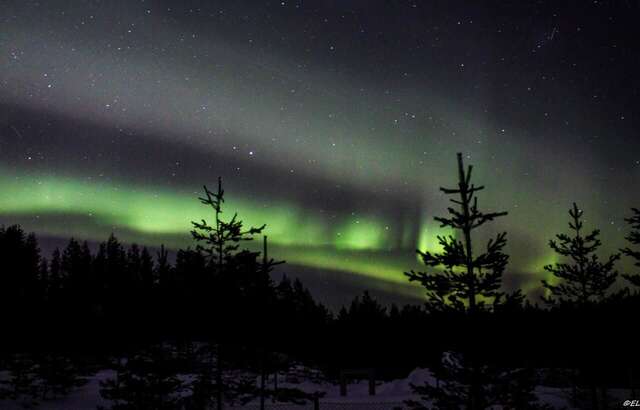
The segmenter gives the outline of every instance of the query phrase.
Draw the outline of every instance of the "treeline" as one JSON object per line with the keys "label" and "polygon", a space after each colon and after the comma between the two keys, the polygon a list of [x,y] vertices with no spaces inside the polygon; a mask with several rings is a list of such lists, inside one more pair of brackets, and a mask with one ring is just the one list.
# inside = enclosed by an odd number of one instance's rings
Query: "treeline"
{"label": "treeline", "polygon": [[92,253],[88,242],[71,239],[63,250],[55,249],[49,259],[41,256],[35,234],[27,234],[18,226],[0,227],[0,259],[4,262],[0,279],[0,305],[5,313],[4,328],[11,331],[8,338],[23,346],[26,341],[22,336],[60,330],[109,340],[109,345],[119,340],[126,344],[131,340],[147,337],[151,339],[164,337],[205,338],[221,332],[220,322],[243,324],[236,331],[254,335],[248,339],[254,339],[265,324],[257,320],[260,314],[275,329],[284,325],[276,323],[285,317],[292,321],[285,326],[301,326],[318,327],[331,317],[329,310],[316,301],[298,279],[291,279],[284,275],[275,281],[256,258],[259,254],[247,251],[240,252],[234,257],[233,272],[229,266],[224,274],[218,274],[202,253],[194,249],[178,250],[173,264],[168,263],[168,252],[162,247],[153,255],[147,248],[136,245],[124,246],[113,234]]}
{"label": "treeline", "polygon": [[[502,292],[502,276],[507,269],[506,232],[483,245],[473,240],[475,230],[507,213],[480,211],[476,195],[483,187],[471,184],[471,166],[467,170],[458,156],[458,186],[441,190],[454,198],[448,216],[435,218],[457,234],[439,238],[443,253],[418,252],[427,268],[424,272],[406,272],[408,279],[424,285],[427,301],[421,305],[383,306],[366,292],[334,314],[315,299],[299,280],[277,275],[278,261],[268,257],[268,244],[262,227],[244,227],[237,214],[223,219],[224,192],[220,180],[216,192],[205,188],[201,202],[211,210],[211,221],[193,222],[194,248],[178,250],[172,265],[163,246],[156,253],[135,245],[124,246],[113,234],[93,252],[87,242],[73,240],[46,259],[40,252],[37,239],[17,226],[0,227],[0,310],[3,314],[0,367],[10,375],[0,381],[0,398],[34,401],[67,394],[101,368],[112,368],[118,376],[102,383],[101,395],[113,403],[113,408],[218,408],[235,400],[309,401],[323,395],[278,386],[278,375],[301,367],[318,369],[316,376],[336,381],[342,369],[373,368],[381,379],[404,377],[417,366],[433,369],[439,383],[413,387],[422,400],[408,403],[411,407],[462,408],[479,409],[502,403],[515,408],[542,408],[531,393],[537,383],[567,388],[577,406],[606,409],[611,386],[635,389],[640,372],[637,343],[633,339],[640,302],[638,275],[617,273],[620,256],[632,257],[640,268],[640,211],[634,209],[629,219],[629,246],[601,260],[599,231],[584,228],[583,211],[575,204],[569,212],[569,232],[560,234],[548,244],[563,261],[544,267],[555,280],[540,282],[546,293],[540,304],[529,300],[520,292]],[[258,239],[264,240],[262,252],[248,251],[242,243]],[[612,290],[620,275],[629,286]]]}

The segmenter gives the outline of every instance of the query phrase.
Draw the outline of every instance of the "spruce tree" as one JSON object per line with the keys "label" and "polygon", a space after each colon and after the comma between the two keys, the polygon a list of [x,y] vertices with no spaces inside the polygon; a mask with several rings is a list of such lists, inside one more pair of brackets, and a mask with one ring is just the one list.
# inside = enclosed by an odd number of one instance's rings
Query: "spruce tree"
{"label": "spruce tree", "polygon": [[163,243],[157,253],[157,262],[154,268],[154,281],[164,287],[169,284],[172,267],[168,261],[168,252]]}
{"label": "spruce tree", "polygon": [[53,251],[49,269],[49,285],[47,289],[48,295],[49,300],[56,300],[62,286],[61,269],[61,256],[60,252],[58,248]]}
{"label": "spruce tree", "polygon": [[[558,254],[568,261],[545,266],[544,269],[552,274],[559,282],[556,286],[543,279],[542,284],[549,294],[541,299],[550,306],[578,308],[573,311],[577,314],[572,317],[572,323],[581,323],[576,332],[580,346],[572,350],[570,354],[578,354],[573,359],[579,369],[580,379],[578,384],[587,384],[591,393],[591,408],[598,408],[597,384],[607,359],[597,354],[599,347],[593,342],[598,340],[589,329],[595,328],[598,321],[598,307],[609,297],[608,292],[618,276],[615,265],[620,258],[620,254],[612,254],[604,262],[599,259],[597,252],[602,244],[599,238],[600,233],[598,229],[585,233],[583,229],[583,210],[574,203],[569,211],[570,218],[569,225],[571,233],[563,233],[556,235],[556,240],[550,240],[549,245]],[[589,355],[589,361],[584,360],[585,355]]]}
{"label": "spruce tree", "polygon": [[[47,290],[50,282],[49,271],[49,263],[46,258],[42,257],[40,260],[37,291],[38,295],[38,301],[45,304],[47,296]],[[38,307],[41,309],[42,305]]]}
{"label": "spruce tree", "polygon": [[140,279],[142,283],[142,287],[144,291],[144,293],[148,295],[151,291],[155,284],[154,271],[154,264],[153,259],[149,251],[146,247],[143,247],[140,257]]}
{"label": "spruce tree", "polygon": [[600,302],[604,300],[610,287],[615,283],[618,273],[615,269],[615,264],[620,258],[619,254],[611,254],[606,261],[602,262],[596,253],[602,244],[599,238],[600,231],[596,229],[584,235],[582,217],[584,212],[575,203],[569,211],[570,219],[569,226],[572,233],[568,234],[563,233],[556,235],[556,240],[550,240],[549,247],[562,257],[569,258],[568,262],[544,266],[544,269],[560,280],[559,284],[553,285],[546,280],[542,280],[542,285],[549,292],[548,296],[542,298],[546,304],[551,305],[566,303],[576,303],[583,306],[590,303]]}
{"label": "spruce tree", "polygon": [[129,278],[127,268],[127,256],[125,250],[113,233],[109,237],[106,243],[101,244],[96,258],[97,274],[101,283],[102,302],[106,316],[121,323],[126,322],[129,318],[129,300],[127,298],[131,284]]}
{"label": "spruce tree", "polygon": [[387,308],[385,307],[370,295],[368,291],[364,291],[362,296],[356,296],[351,303],[345,319],[350,322],[365,329],[378,329],[383,322],[387,319]]}
{"label": "spruce tree", "polygon": [[[629,218],[624,219],[631,226],[632,230],[626,237],[627,241],[632,245],[637,247],[632,249],[628,246],[620,251],[625,255],[631,257],[635,261],[634,265],[640,269],[640,248],[637,248],[640,244],[640,210],[636,208],[632,208],[633,215]],[[636,286],[640,287],[640,272],[635,274],[623,274],[622,276],[631,283]]]}
{"label": "spruce tree", "polygon": [[224,273],[225,264],[238,250],[240,246],[239,242],[253,240],[253,236],[261,233],[266,225],[257,228],[251,227],[248,229],[244,229],[242,221],[238,220],[236,212],[229,221],[224,221],[222,218],[224,199],[224,191],[222,187],[222,181],[219,177],[217,192],[210,191],[205,185],[204,187],[205,197],[199,197],[200,202],[213,210],[215,217],[215,225],[209,225],[204,219],[199,222],[191,222],[194,228],[191,232],[193,238],[198,242],[197,249],[198,250],[208,256],[218,269],[218,274]]}
{"label": "spruce tree", "polygon": [[[36,238],[34,234],[27,234],[17,225],[6,227],[0,225],[0,261],[2,265],[0,272],[0,311],[14,313],[5,317],[5,326],[10,328],[15,325],[21,327],[28,325],[35,318],[39,294],[38,289],[40,270],[40,252]],[[19,315],[14,314],[19,311]]]}
{"label": "spruce tree", "polygon": [[506,233],[499,233],[495,239],[489,240],[484,251],[478,252],[473,246],[472,233],[484,224],[508,213],[506,212],[495,212],[485,213],[479,210],[476,193],[484,189],[484,186],[475,186],[471,181],[473,167],[470,166],[465,170],[461,153],[458,153],[458,188],[439,188],[444,194],[457,196],[450,201],[457,206],[448,208],[449,216],[433,218],[443,227],[451,228],[461,233],[461,240],[452,235],[436,237],[443,248],[443,253],[417,250],[425,266],[439,269],[434,272],[419,272],[411,271],[404,274],[412,281],[417,281],[425,287],[430,305],[435,308],[443,309],[452,308],[458,311],[466,311],[472,315],[478,310],[491,306],[482,299],[494,299],[502,295],[499,291],[504,270],[509,257],[502,252],[506,242]]}
{"label": "spruce tree", "polygon": [[[492,364],[484,351],[480,352],[472,336],[483,330],[482,321],[484,315],[502,304],[505,294],[499,290],[502,283],[502,277],[509,258],[503,251],[506,244],[506,233],[500,233],[488,241],[484,250],[474,247],[474,232],[483,225],[507,214],[507,212],[484,212],[479,209],[477,194],[485,186],[476,186],[471,182],[473,166],[468,166],[465,170],[462,154],[457,153],[458,183],[456,188],[439,188],[444,194],[455,196],[449,200],[456,206],[448,207],[449,216],[433,218],[443,227],[450,228],[461,235],[438,236],[438,240],[443,249],[441,253],[417,250],[424,264],[433,269],[429,272],[405,272],[409,280],[419,282],[427,290],[428,306],[432,310],[456,313],[465,327],[462,352],[444,352],[442,364],[434,370],[440,382],[435,385],[428,383],[422,386],[412,386],[414,392],[422,397],[422,401],[406,401],[407,405],[413,409],[437,408],[441,409],[466,408],[471,410],[484,409],[494,405],[510,406],[511,399],[501,394],[501,386],[508,386],[510,382],[508,369],[502,369]],[[523,394],[530,393],[534,385],[532,379],[518,387]],[[521,300],[517,294],[505,298],[509,302]],[[538,404],[532,401],[525,408],[537,408]],[[429,401],[433,407],[427,407],[425,403]]]}
{"label": "spruce tree", "polygon": [[141,262],[140,247],[136,243],[132,243],[127,251],[126,256],[126,262],[127,268],[126,281],[130,284],[138,286],[142,283],[141,275]]}
{"label": "spruce tree", "polygon": [[49,313],[53,316],[61,314],[62,302],[62,288],[63,284],[61,268],[61,255],[60,251],[57,247],[53,252],[49,266],[49,279],[45,291],[46,302],[49,308]]}
{"label": "spruce tree", "polygon": [[[210,264],[216,273],[216,276],[224,282],[228,273],[232,271],[232,265],[240,247],[240,242],[253,240],[253,236],[261,234],[265,226],[244,228],[242,220],[237,219],[237,212],[227,221],[222,218],[224,199],[224,192],[221,178],[218,178],[218,189],[214,192],[204,186],[205,197],[198,197],[201,203],[211,208],[215,218],[213,226],[203,219],[199,222],[192,222],[193,228],[191,232],[192,236],[198,243],[196,249],[207,257]],[[216,393],[216,406],[218,410],[222,410],[224,397],[222,348],[221,340],[223,335],[219,334],[229,330],[218,327],[218,342],[217,347],[215,384],[211,390]]]}

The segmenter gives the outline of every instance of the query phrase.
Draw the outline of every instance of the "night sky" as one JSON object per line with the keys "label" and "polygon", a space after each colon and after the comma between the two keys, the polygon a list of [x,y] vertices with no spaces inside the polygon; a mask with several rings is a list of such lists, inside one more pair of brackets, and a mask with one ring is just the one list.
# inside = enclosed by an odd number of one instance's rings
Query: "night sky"
{"label": "night sky", "polygon": [[486,185],[479,202],[487,210],[510,212],[480,235],[507,230],[511,260],[505,278],[506,287],[520,286],[535,295],[545,264],[557,261],[546,242],[567,227],[567,210],[575,200],[585,211],[587,228],[601,228],[607,253],[623,245],[629,207],[640,207],[640,141],[639,137],[640,7],[638,1],[338,1],[104,1],[3,0],[0,7],[0,224],[18,223],[48,241],[72,237],[100,242],[113,232],[123,241],[176,248],[193,244],[188,235],[191,220],[212,217],[197,200],[202,184],[214,185],[219,174],[224,179],[229,213],[235,209],[247,224],[267,224],[272,256],[288,261],[288,270],[306,277],[324,298],[349,298],[366,287],[401,299],[421,296],[422,289],[408,285],[402,272],[417,267],[415,248],[437,250],[436,235],[442,233],[432,216],[444,214],[448,203],[438,188],[456,183],[455,153],[461,151],[475,168],[475,181]]}

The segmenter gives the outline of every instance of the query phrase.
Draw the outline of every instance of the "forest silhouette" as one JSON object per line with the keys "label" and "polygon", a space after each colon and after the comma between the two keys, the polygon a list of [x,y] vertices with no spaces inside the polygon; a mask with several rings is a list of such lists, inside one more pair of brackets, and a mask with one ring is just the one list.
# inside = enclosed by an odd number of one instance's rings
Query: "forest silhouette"
{"label": "forest silhouette", "polygon": [[[240,216],[225,208],[222,180],[213,192],[205,186],[200,202],[211,210],[210,219],[192,222],[193,247],[176,250],[173,264],[164,245],[157,252],[134,244],[124,245],[112,234],[94,250],[87,242],[71,238],[65,247],[42,256],[36,236],[15,225],[0,228],[0,310],[2,318],[0,398],[31,406],[67,395],[84,384],[100,369],[113,369],[116,376],[101,382],[100,393],[113,409],[220,409],[258,399],[262,409],[275,402],[317,403],[324,393],[279,386],[277,374],[294,369],[318,370],[300,377],[314,377],[336,383],[343,369],[374,369],[378,380],[402,378],[417,367],[432,369],[439,383],[412,386],[418,398],[405,403],[408,408],[483,409],[496,405],[520,409],[547,408],[533,393],[536,386],[546,385],[566,388],[575,407],[601,409],[611,406],[610,388],[627,388],[635,395],[640,372],[637,344],[634,340],[635,317],[640,307],[640,272],[617,272],[621,258],[628,258],[640,269],[640,210],[632,208],[628,218],[627,247],[601,260],[599,231],[585,225],[584,210],[574,203],[568,213],[568,230],[549,241],[550,248],[559,255],[559,263],[543,267],[554,279],[540,281],[546,296],[539,301],[529,299],[520,291],[504,292],[501,277],[508,272],[507,233],[499,232],[486,244],[474,240],[474,230],[507,214],[480,211],[477,194],[485,188],[472,183],[472,167],[466,167],[458,154],[456,187],[440,189],[453,200],[447,216],[436,216],[435,220],[457,234],[440,238],[441,254],[417,249],[426,270],[405,272],[406,278],[425,287],[424,304],[384,306],[365,291],[335,313],[316,300],[300,280],[279,274],[276,266],[285,263],[269,257],[264,227],[244,227]],[[262,251],[247,250],[247,241],[262,241]]]}

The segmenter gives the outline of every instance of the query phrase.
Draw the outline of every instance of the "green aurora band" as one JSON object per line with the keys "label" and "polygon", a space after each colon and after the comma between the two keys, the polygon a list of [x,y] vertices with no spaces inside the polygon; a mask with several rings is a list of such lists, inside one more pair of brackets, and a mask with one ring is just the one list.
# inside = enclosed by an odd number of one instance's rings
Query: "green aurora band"
{"label": "green aurora band", "polygon": [[[94,241],[104,240],[107,232],[115,232],[125,242],[158,246],[162,244],[174,249],[192,246],[193,242],[188,234],[193,220],[211,219],[211,211],[197,201],[198,193],[122,184],[104,183],[68,177],[55,177],[33,174],[16,175],[1,169],[0,188],[3,193],[3,200],[0,204],[0,214],[19,220],[28,229],[33,229],[42,234],[63,237],[71,236]],[[358,275],[372,279],[372,287],[419,299],[423,290],[415,284],[409,285],[402,272],[411,269],[421,269],[413,249],[440,251],[437,235],[450,235],[451,231],[438,228],[436,224],[425,217],[420,223],[417,243],[407,243],[410,238],[404,235],[401,249],[390,249],[388,244],[394,229],[389,222],[378,216],[343,217],[338,223],[330,223],[293,203],[275,201],[268,207],[228,192],[226,206],[227,218],[235,211],[247,226],[258,226],[267,223],[266,233],[269,238],[273,255],[291,264]],[[522,269],[531,275],[520,284],[526,294],[539,292],[539,279],[551,279],[543,267],[558,261],[557,255],[548,252]],[[58,216],[68,217],[72,222],[50,223],[45,218]],[[409,231],[408,227],[401,227],[404,232]]]}
{"label": "green aurora band", "polygon": [[[72,178],[50,177],[42,175],[14,175],[3,170],[0,181],[4,199],[0,204],[0,214],[40,221],[49,216],[63,215],[81,217],[83,223],[38,224],[38,233],[62,237],[72,236],[95,241],[104,240],[106,232],[117,231],[120,238],[127,242],[136,242],[157,246],[164,244],[175,249],[194,245],[188,234],[193,220],[211,219],[212,213],[196,199],[197,193],[179,192],[153,188],[90,182]],[[387,248],[391,227],[382,220],[372,217],[344,218],[333,227],[294,204],[275,202],[268,207],[252,204],[250,200],[227,194],[226,213],[229,218],[235,211],[247,226],[259,226],[267,222],[266,232],[276,256],[290,263],[317,268],[349,272],[377,279],[390,285],[408,283],[401,272],[416,266],[408,251],[402,255]],[[424,235],[420,238],[421,245],[438,242],[427,240]],[[416,296],[419,289],[406,290],[411,296]],[[22,222],[28,230],[31,224]]]}

